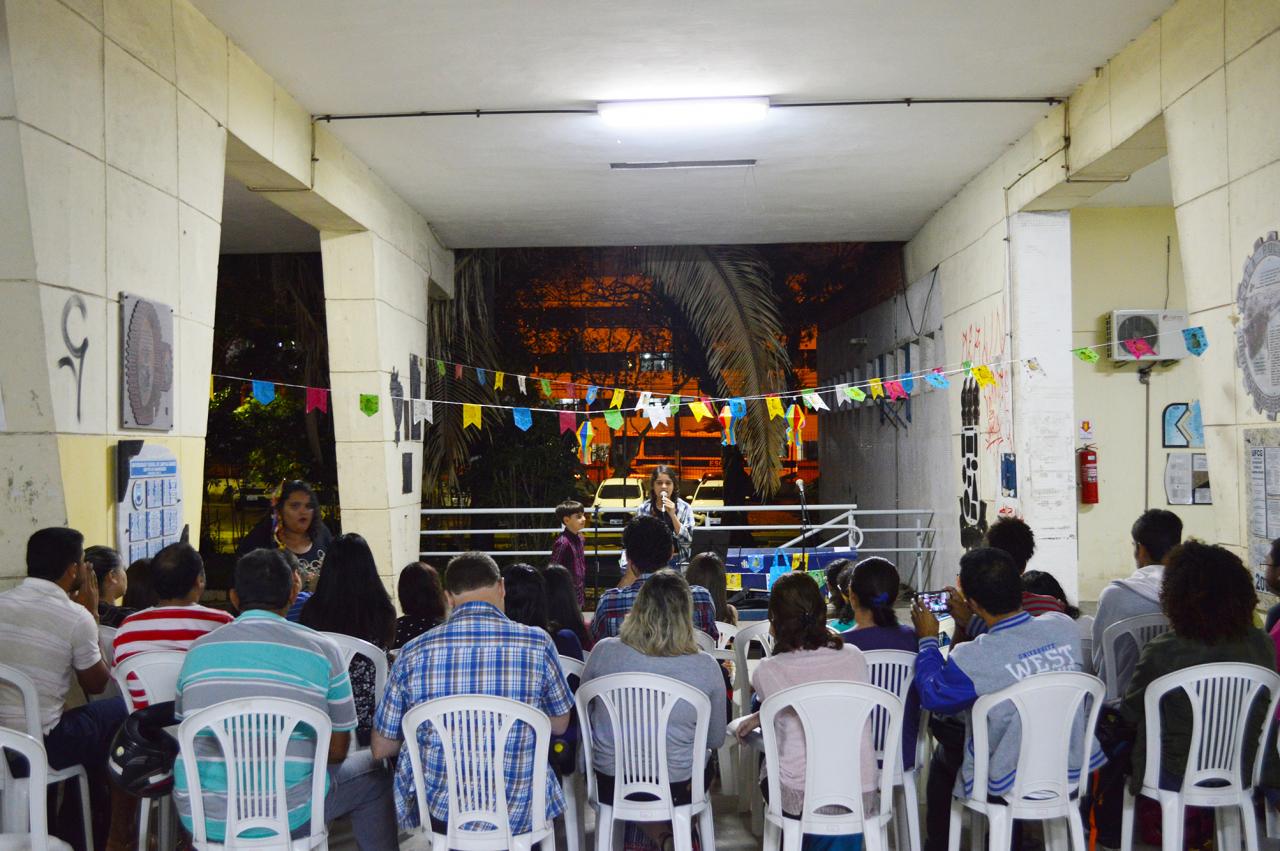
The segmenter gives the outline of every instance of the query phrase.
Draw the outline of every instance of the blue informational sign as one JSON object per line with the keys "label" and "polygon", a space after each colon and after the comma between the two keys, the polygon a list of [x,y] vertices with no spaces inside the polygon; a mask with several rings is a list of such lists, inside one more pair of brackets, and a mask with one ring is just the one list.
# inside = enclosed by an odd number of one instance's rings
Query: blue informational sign
{"label": "blue informational sign", "polygon": [[178,462],[169,450],[161,446],[144,444],[139,452],[128,461],[128,479],[123,488],[117,506],[117,533],[116,548],[130,564],[138,559],[154,557],[165,545],[178,542],[182,529],[181,485]]}

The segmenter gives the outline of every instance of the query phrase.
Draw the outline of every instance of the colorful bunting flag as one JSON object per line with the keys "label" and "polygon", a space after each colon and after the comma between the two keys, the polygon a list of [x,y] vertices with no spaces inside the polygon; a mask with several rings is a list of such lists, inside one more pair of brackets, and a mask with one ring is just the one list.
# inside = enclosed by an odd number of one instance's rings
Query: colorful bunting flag
{"label": "colorful bunting flag", "polygon": [[1149,355],[1153,356],[1155,353],[1149,342],[1145,339],[1141,338],[1131,338],[1123,341],[1123,345],[1127,351],[1137,359],[1141,359],[1145,355]]}
{"label": "colorful bunting flag", "polygon": [[541,391],[544,397],[550,398],[552,395],[552,386],[550,380],[544,378],[540,380]]}
{"label": "colorful bunting flag", "polygon": [[[578,441],[580,458],[583,464],[589,463],[590,459],[590,449],[594,433],[589,416],[582,423],[575,431],[575,435]],[[572,412],[567,412],[572,417]]]}
{"label": "colorful bunting flag", "polygon": [[906,395],[910,396],[910,394],[914,388],[915,377],[911,375],[907,375],[901,378],[899,382]]}
{"label": "colorful bunting flag", "polygon": [[432,400],[422,400],[418,399],[412,401],[412,416],[414,425],[419,425],[424,421],[432,423],[434,419],[434,408]]}
{"label": "colorful bunting flag", "polygon": [[597,397],[599,388],[593,385],[589,385],[586,391],[585,400],[588,407],[594,403]]}
{"label": "colorful bunting flag", "polygon": [[858,387],[854,386],[855,387],[845,387],[845,393],[855,402],[862,402],[866,397],[866,393]]}
{"label": "colorful bunting flag", "polygon": [[806,405],[813,410],[831,410],[822,398],[820,394],[814,391],[808,391],[802,397]]}
{"label": "colorful bunting flag", "polygon": [[973,365],[971,361],[967,360],[962,360],[962,370],[967,374],[971,372]]}
{"label": "colorful bunting flag", "polygon": [[668,406],[661,402],[652,402],[645,408],[644,415],[648,418],[652,428],[667,424],[669,415]]}
{"label": "colorful bunting flag", "polygon": [[359,406],[361,411],[367,416],[372,416],[377,414],[380,408],[380,402],[377,394],[360,394],[359,399]]}
{"label": "colorful bunting flag", "polygon": [[623,427],[623,417],[620,409],[610,408],[604,412],[604,419],[609,428],[616,431]]}
{"label": "colorful bunting flag", "polygon": [[793,404],[788,407],[785,417],[787,424],[786,438],[789,446],[796,446],[802,440],[802,430],[807,420],[803,407]]}
{"label": "colorful bunting flag", "polygon": [[464,429],[468,427],[473,427],[478,430],[482,429],[481,409],[479,405],[467,403],[463,405],[463,423]]}
{"label": "colorful bunting flag", "polygon": [[880,378],[872,378],[869,382],[869,388],[870,394],[873,399],[878,399],[883,398],[885,394],[882,382]]}
{"label": "colorful bunting flag", "polygon": [[454,376],[455,380],[460,380],[463,376],[463,366],[460,364],[455,364]]}
{"label": "colorful bunting flag", "polygon": [[1041,378],[1046,375],[1037,358],[1032,357],[1023,362],[1023,366],[1026,374],[1029,380],[1033,380]]}
{"label": "colorful bunting flag", "polygon": [[441,360],[437,359],[435,362],[438,376],[444,377],[446,372],[445,367],[445,363]]}
{"label": "colorful bunting flag", "polygon": [[701,422],[702,419],[712,417],[711,411],[709,411],[705,402],[698,400],[689,403],[689,407],[697,422]]}
{"label": "colorful bunting flag", "polygon": [[625,391],[619,387],[613,390],[609,407],[613,409],[619,409],[624,401],[625,395]]}
{"label": "colorful bunting flag", "polygon": [[482,386],[485,386],[487,382],[487,375],[486,370],[480,368],[476,369],[478,383]]}
{"label": "colorful bunting flag", "polygon": [[504,385],[505,373],[499,370],[495,375],[494,386],[496,390],[504,390]]}
{"label": "colorful bunting flag", "polygon": [[329,406],[329,392],[326,388],[307,387],[305,399],[305,412],[308,413],[317,409],[328,414]]}
{"label": "colorful bunting flag", "polygon": [[989,366],[984,364],[973,368],[972,375],[979,387],[994,386],[997,382],[995,375]]}
{"label": "colorful bunting flag", "polygon": [[1201,326],[1197,326],[1184,329],[1183,334],[1186,347],[1188,352],[1198,357],[1201,356],[1208,347],[1208,343],[1205,329]]}
{"label": "colorful bunting flag", "polygon": [[736,419],[741,419],[747,415],[747,407],[745,399],[738,397],[733,397],[728,400],[728,405],[732,416]]}
{"label": "colorful bunting flag", "polygon": [[673,394],[668,397],[667,408],[669,417],[674,417],[678,415],[681,405],[681,396]]}
{"label": "colorful bunting flag", "polygon": [[528,431],[532,424],[531,411],[527,408],[513,408],[513,415],[514,424],[523,431]]}
{"label": "colorful bunting flag", "polygon": [[889,400],[907,399],[907,394],[901,382],[897,380],[888,380],[882,383]]}
{"label": "colorful bunting flag", "polygon": [[517,382],[520,394],[527,394],[526,383],[526,376],[522,375],[517,375]]}
{"label": "colorful bunting flag", "polygon": [[946,389],[949,385],[949,381],[946,375],[940,369],[936,369],[924,375],[926,382],[933,387],[939,389]]}
{"label": "colorful bunting flag", "polygon": [[785,413],[780,398],[775,395],[770,395],[765,398],[770,420],[781,417],[785,419]]}
{"label": "colorful bunting flag", "polygon": [[652,397],[652,393],[648,391],[643,391],[639,393],[635,411],[642,411],[646,409]]}
{"label": "colorful bunting flag", "polygon": [[559,415],[560,433],[572,432],[576,429],[577,423],[576,415],[571,411],[561,411]]}
{"label": "colorful bunting flag", "polygon": [[1083,362],[1092,364],[1097,362],[1100,358],[1099,354],[1094,348],[1088,347],[1082,347],[1071,350],[1076,356]]}
{"label": "colorful bunting flag", "polygon": [[720,423],[722,430],[722,445],[736,445],[736,435],[734,427],[735,418],[729,406],[725,405],[721,409],[717,418]]}
{"label": "colorful bunting flag", "polygon": [[275,386],[272,382],[266,381],[254,380],[252,383],[252,394],[256,401],[265,406],[270,404],[274,401],[276,394],[276,390]]}

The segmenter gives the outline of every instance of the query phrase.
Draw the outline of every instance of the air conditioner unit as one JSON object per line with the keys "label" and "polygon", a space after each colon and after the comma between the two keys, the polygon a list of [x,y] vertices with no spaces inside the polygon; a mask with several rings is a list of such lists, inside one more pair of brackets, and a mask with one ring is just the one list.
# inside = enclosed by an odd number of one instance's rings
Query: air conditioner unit
{"label": "air conditioner unit", "polygon": [[1107,319],[1107,335],[1110,346],[1110,356],[1113,361],[1130,361],[1139,360],[1123,345],[1126,339],[1144,339],[1150,344],[1156,355],[1145,358],[1152,360],[1178,360],[1188,355],[1183,332],[1188,327],[1188,314],[1184,311],[1126,309],[1113,311]]}

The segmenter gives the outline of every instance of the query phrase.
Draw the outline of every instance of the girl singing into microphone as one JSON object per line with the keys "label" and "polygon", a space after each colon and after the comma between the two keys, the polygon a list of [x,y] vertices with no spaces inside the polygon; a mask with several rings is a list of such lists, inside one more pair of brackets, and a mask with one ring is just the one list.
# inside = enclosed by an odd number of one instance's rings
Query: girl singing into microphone
{"label": "girl singing into microphone", "polygon": [[679,497],[677,481],[674,470],[666,465],[659,465],[653,471],[650,478],[650,496],[638,509],[635,516],[639,517],[646,514],[660,518],[671,531],[674,551],[673,564],[687,562],[691,556],[693,516],[690,505]]}

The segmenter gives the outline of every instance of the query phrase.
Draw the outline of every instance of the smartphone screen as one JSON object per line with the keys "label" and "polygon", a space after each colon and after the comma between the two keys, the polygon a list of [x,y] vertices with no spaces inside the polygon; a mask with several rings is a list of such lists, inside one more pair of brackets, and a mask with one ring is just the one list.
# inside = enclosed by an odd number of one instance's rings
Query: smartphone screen
{"label": "smartphone screen", "polygon": [[944,590],[918,593],[917,598],[921,600],[928,609],[938,616],[949,615],[948,602],[948,592]]}

